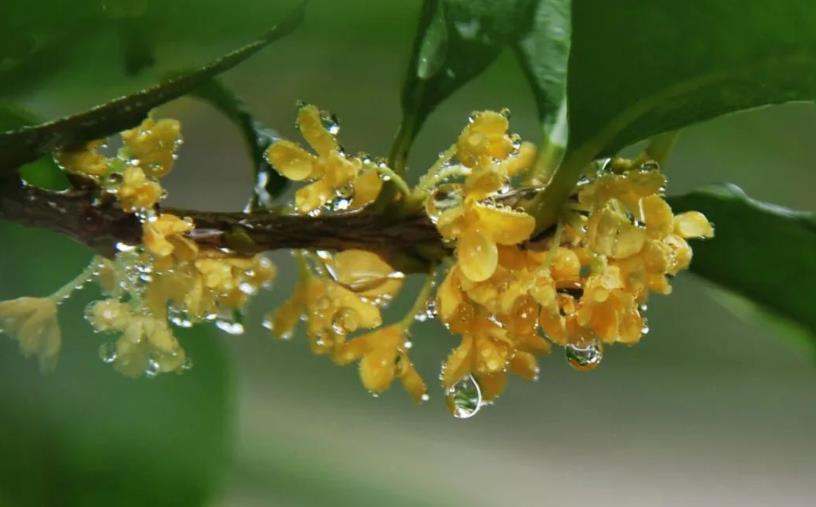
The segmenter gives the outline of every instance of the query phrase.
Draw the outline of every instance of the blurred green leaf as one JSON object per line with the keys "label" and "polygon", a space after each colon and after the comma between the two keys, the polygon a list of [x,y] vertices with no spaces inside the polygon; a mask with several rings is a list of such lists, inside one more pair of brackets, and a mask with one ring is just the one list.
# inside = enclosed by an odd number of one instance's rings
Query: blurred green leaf
{"label": "blurred green leaf", "polygon": [[[23,179],[29,184],[43,188],[57,190],[68,188],[69,183],[64,173],[49,154],[20,167],[20,173]],[[6,105],[0,105],[0,132],[16,129],[23,126],[37,123],[37,119],[33,114],[18,107]]]}
{"label": "blurred green leaf", "polygon": [[592,146],[590,158],[602,152],[611,153],[627,144],[723,114],[748,108],[795,100],[812,100],[816,94],[816,75],[812,71],[816,58],[816,4],[810,0],[781,0],[777,2],[728,0],[690,0],[681,2],[664,0],[577,0],[572,7],[573,30],[568,83],[570,150],[579,150],[588,145]]}
{"label": "blurred green leaf", "polygon": [[813,310],[813,282],[816,278],[816,215],[792,210],[752,199],[735,185],[721,185],[668,199],[675,211],[697,210],[705,214],[716,226],[715,238],[694,243],[694,258],[691,264],[691,271],[700,276],[747,299],[775,317],[792,321],[787,329],[797,329],[797,334],[802,336],[801,329],[807,330],[811,346],[816,346],[816,314]]}
{"label": "blurred green leaf", "polygon": [[564,82],[570,31],[568,23],[569,2],[565,0],[425,0],[420,16],[419,25],[403,87],[401,100],[404,118],[391,158],[392,164],[401,168],[411,143],[429,114],[445,99],[488,67],[505,47],[514,47],[534,90],[542,122],[547,126],[555,120],[564,94]]}
{"label": "blurred green leaf", "polygon": [[272,42],[289,33],[302,21],[305,3],[288,15],[289,16],[258,39],[207,64],[192,71],[167,80],[149,88],[95,107],[85,112],[46,123],[0,134],[0,170],[14,169],[21,164],[32,161],[41,155],[60,147],[74,145],[93,139],[103,137],[128,128],[140,122],[150,109],[186,93],[215,76],[231,68]]}
{"label": "blurred green leaf", "polygon": [[[95,289],[78,294],[60,308],[64,344],[55,373],[42,376],[35,361],[22,358],[16,342],[0,334],[0,450],[0,505],[27,507],[52,505],[73,506],[198,506],[206,503],[218,486],[230,456],[232,407],[230,375],[225,353],[215,334],[199,327],[178,334],[196,366],[186,374],[135,380],[123,377],[99,359],[97,349],[108,337],[94,334],[82,318],[84,305],[99,295]],[[56,235],[0,223],[0,234],[4,239],[4,255],[0,273],[2,298],[46,294],[81,270],[88,258],[87,250]]]}
{"label": "blurred green leaf", "polygon": [[276,132],[257,121],[248,111],[245,105],[239,96],[219,80],[212,79],[193,90],[190,95],[200,99],[210,104],[232,121],[240,130],[246,143],[254,168],[255,185],[250,205],[250,209],[262,209],[271,207],[273,198],[282,194],[285,190],[289,181],[272,168],[265,159],[264,154],[268,146],[279,137]]}

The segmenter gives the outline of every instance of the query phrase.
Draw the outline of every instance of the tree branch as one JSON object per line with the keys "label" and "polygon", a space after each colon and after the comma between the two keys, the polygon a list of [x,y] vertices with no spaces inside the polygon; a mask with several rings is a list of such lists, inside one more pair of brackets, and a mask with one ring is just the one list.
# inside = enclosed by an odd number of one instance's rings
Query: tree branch
{"label": "tree branch", "polygon": [[[278,249],[321,249],[325,250],[366,249],[383,255],[398,269],[407,272],[421,271],[445,254],[446,250],[435,227],[424,213],[395,217],[363,212],[314,217],[282,214],[279,210],[266,210],[249,213],[207,212],[167,208],[161,211],[193,219],[197,227],[189,236],[204,248],[227,248],[243,255]],[[111,196],[98,198],[96,186],[87,180],[73,178],[73,189],[57,192],[29,186],[15,175],[0,180],[0,218],[24,225],[48,229],[70,237],[88,246],[101,255],[113,257],[117,243],[140,244],[142,235],[141,225],[136,216],[121,211]]]}

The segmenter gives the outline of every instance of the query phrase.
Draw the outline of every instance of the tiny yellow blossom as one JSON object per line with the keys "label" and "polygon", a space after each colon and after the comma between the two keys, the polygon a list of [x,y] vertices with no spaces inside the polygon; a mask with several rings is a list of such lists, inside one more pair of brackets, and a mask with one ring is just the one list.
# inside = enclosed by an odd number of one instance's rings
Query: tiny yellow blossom
{"label": "tiny yellow blossom", "polygon": [[191,260],[198,254],[198,248],[194,241],[184,236],[195,228],[190,218],[183,219],[171,214],[161,214],[154,220],[146,221],[143,225],[143,240],[147,251],[158,257],[166,257],[174,255],[185,260]]}
{"label": "tiny yellow blossom", "polygon": [[121,185],[119,186],[117,194],[120,205],[125,212],[132,212],[149,209],[155,206],[162,197],[162,188],[158,183],[147,178],[143,170],[139,167],[127,167],[122,174],[123,179]]}
{"label": "tiny yellow blossom", "polygon": [[96,179],[108,172],[109,168],[109,160],[97,150],[104,145],[104,140],[92,140],[74,149],[65,148],[56,152],[55,157],[57,162],[65,171],[76,174],[82,175]]}
{"label": "tiny yellow blossom", "polygon": [[162,119],[157,121],[148,117],[139,126],[121,133],[122,140],[128,157],[133,165],[138,165],[149,178],[160,178],[171,172],[176,156],[175,152],[181,141],[180,122],[173,119]]}
{"label": "tiny yellow blossom", "polygon": [[352,198],[351,209],[361,208],[374,200],[379,193],[382,183],[376,170],[372,168],[364,168],[361,158],[347,156],[339,145],[334,132],[330,131],[324,123],[331,121],[315,105],[303,105],[298,112],[298,127],[303,137],[316,154],[310,153],[297,144],[287,140],[276,141],[267,150],[266,157],[270,164],[285,177],[294,181],[308,181],[312,182],[296,191],[295,203],[299,212],[308,213],[339,197]]}
{"label": "tiny yellow blossom", "polygon": [[22,297],[12,300],[0,302],[0,330],[6,333],[17,340],[24,356],[37,355],[41,370],[53,370],[56,365],[61,345],[61,334],[57,318],[57,307],[55,302],[49,298]]}
{"label": "tiny yellow blossom", "polygon": [[385,391],[391,384],[395,377],[399,377],[405,389],[415,401],[420,402],[425,398],[427,390],[426,385],[409,358],[404,326],[396,325],[381,328],[371,333],[357,337],[340,345],[334,355],[335,362],[339,364],[348,364],[358,360],[361,380],[366,389],[374,393]]}

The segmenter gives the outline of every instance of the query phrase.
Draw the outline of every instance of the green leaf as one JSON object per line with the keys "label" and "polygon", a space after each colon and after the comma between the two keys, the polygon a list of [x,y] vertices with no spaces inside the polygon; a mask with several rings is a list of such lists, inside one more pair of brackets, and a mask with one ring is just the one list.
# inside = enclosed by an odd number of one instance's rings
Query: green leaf
{"label": "green leaf", "polygon": [[518,56],[534,91],[542,121],[546,127],[555,122],[564,94],[564,79],[569,43],[568,0],[425,0],[403,88],[401,101],[404,118],[391,157],[391,164],[401,170],[413,139],[429,115],[443,100],[486,69],[506,47],[513,48]]}
{"label": "green leaf", "polygon": [[693,242],[694,258],[691,264],[692,272],[751,301],[768,313],[791,322],[793,327],[807,330],[812,346],[816,346],[816,314],[813,310],[813,283],[816,278],[816,215],[792,210],[752,199],[735,185],[722,185],[668,199],[675,212],[697,210],[705,214],[715,225],[716,233],[713,239]]}
{"label": "green leaf", "polygon": [[610,154],[631,143],[724,114],[754,107],[796,100],[812,100],[816,93],[816,75],[812,71],[816,58],[816,31],[804,28],[816,25],[816,4],[809,0],[782,0],[775,2],[728,0],[690,0],[681,2],[665,0],[576,0],[572,6],[572,35],[568,69],[567,90],[569,142],[562,161],[546,190],[526,207],[537,219],[536,231],[540,232],[555,223],[559,210],[588,164],[598,156]]}
{"label": "green leaf", "polygon": [[[99,297],[97,289],[87,289],[59,307],[64,344],[55,373],[42,375],[35,360],[23,358],[15,341],[0,333],[0,450],[0,505],[27,507],[51,505],[94,507],[123,506],[198,506],[206,504],[221,483],[231,453],[232,387],[229,366],[224,349],[215,333],[199,327],[177,333],[195,365],[188,373],[136,380],[123,377],[99,359],[98,346],[112,337],[94,334],[82,317],[85,304]],[[0,299],[46,294],[81,270],[89,257],[86,249],[59,236],[0,223],[0,234],[4,239],[3,263],[0,267]]]}
{"label": "green leaf", "polygon": [[101,138],[136,125],[142,120],[149,110],[172,99],[185,94],[215,76],[231,68],[272,42],[291,32],[302,21],[304,3],[299,8],[260,38],[193,71],[170,79],[141,91],[95,107],[85,112],[42,124],[0,134],[0,170],[16,169],[19,165],[34,160],[43,154],[63,146],[75,145],[92,139]]}
{"label": "green leaf", "polygon": [[[39,187],[54,190],[61,190],[69,187],[69,182],[64,173],[56,163],[51,155],[46,155],[32,162],[22,165],[19,170],[22,177],[27,183]],[[0,132],[16,129],[22,126],[37,123],[37,119],[33,114],[18,107],[0,104]]]}
{"label": "green leaf", "polygon": [[808,28],[816,25],[816,4],[810,0],[751,1],[729,0],[689,0],[680,2],[663,0],[576,0],[572,8],[573,31],[568,84],[570,150],[579,150],[591,144],[590,158],[600,153],[610,153],[633,142],[733,111],[795,100],[812,100],[816,94],[816,31]]}
{"label": "green leaf", "polygon": [[252,200],[249,205],[249,209],[267,209],[271,207],[273,199],[284,192],[289,182],[269,165],[264,156],[265,151],[270,144],[279,137],[275,131],[265,126],[255,119],[247,110],[245,105],[239,96],[220,81],[216,79],[212,79],[193,90],[190,95],[200,99],[210,104],[232,121],[240,130],[246,143],[254,168],[255,183]]}

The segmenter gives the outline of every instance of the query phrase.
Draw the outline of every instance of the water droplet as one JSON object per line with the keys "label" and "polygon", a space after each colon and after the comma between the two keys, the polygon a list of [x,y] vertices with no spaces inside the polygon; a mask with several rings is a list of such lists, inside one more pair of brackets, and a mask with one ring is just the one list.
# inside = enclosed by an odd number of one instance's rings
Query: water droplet
{"label": "water droplet", "polygon": [[100,345],[98,350],[99,356],[102,361],[107,364],[113,363],[117,357],[117,348],[115,342],[107,342]]}
{"label": "water droplet", "polygon": [[650,331],[648,320],[645,316],[642,319],[642,324],[641,333],[644,335],[648,334]]}
{"label": "water droplet", "polygon": [[194,362],[192,358],[190,357],[186,357],[184,361],[182,363],[180,367],[182,372],[183,371],[190,371],[194,366]]}
{"label": "water droplet", "polygon": [[160,366],[158,362],[155,358],[151,357],[147,361],[144,371],[144,375],[149,378],[153,378],[157,376],[160,372]]}
{"label": "water droplet", "polygon": [[464,39],[475,39],[477,36],[481,28],[479,19],[475,18],[467,20],[457,20],[453,23],[459,35]]}
{"label": "water droplet", "polygon": [[427,393],[425,393],[421,395],[421,400],[422,402],[426,402],[429,401],[430,397]]}
{"label": "water droplet", "polygon": [[132,245],[122,242],[117,242],[115,245],[116,250],[119,252],[131,252],[136,250],[137,246],[138,245]]}
{"label": "water droplet", "polygon": [[658,162],[653,160],[649,160],[640,165],[640,170],[643,171],[656,171],[660,169],[660,166]]}
{"label": "water droplet", "polygon": [[440,217],[444,212],[461,205],[463,201],[463,196],[461,186],[457,184],[443,184],[436,188],[430,198],[426,200],[426,213],[433,223],[437,223]]}
{"label": "water droplet", "polygon": [[227,319],[216,318],[215,323],[216,327],[222,331],[232,335],[240,335],[244,333],[244,327],[242,323],[235,320]]}
{"label": "water droplet", "polygon": [[579,371],[588,371],[597,367],[601,362],[603,355],[603,348],[601,343],[596,340],[585,345],[581,344],[568,344],[565,348],[565,353],[569,364],[575,369]]}
{"label": "water droplet", "polygon": [[446,397],[446,401],[451,414],[455,417],[461,419],[466,419],[474,416],[480,409],[482,405],[482,396],[480,387],[472,375],[468,375],[448,390]]}
{"label": "water droplet", "polygon": [[344,335],[356,331],[359,325],[359,315],[357,311],[348,307],[343,307],[334,313],[332,320],[332,330],[338,335]]}
{"label": "water droplet", "polygon": [[172,306],[168,308],[168,320],[174,325],[181,328],[188,328],[192,327],[193,323],[188,317],[187,313]]}

